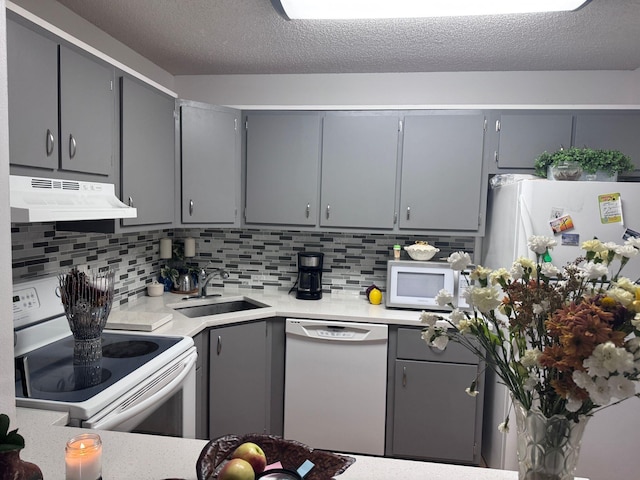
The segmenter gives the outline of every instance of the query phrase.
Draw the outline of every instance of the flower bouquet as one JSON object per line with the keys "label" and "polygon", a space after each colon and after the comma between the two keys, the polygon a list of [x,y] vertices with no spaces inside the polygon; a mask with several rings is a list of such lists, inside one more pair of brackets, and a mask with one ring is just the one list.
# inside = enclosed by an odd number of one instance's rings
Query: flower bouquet
{"label": "flower bouquet", "polygon": [[[621,274],[623,267],[640,251],[640,238],[629,238],[621,245],[593,240],[582,243],[584,254],[562,268],[555,267],[550,261],[549,251],[557,244],[553,238],[532,235],[527,243],[537,259],[518,258],[510,268],[488,269],[480,265],[468,272],[471,259],[467,253],[455,252],[447,259],[452,267],[466,277],[468,286],[463,296],[470,308],[466,310],[453,307],[453,294],[441,289],[436,300],[440,306],[453,309],[447,316],[423,312],[420,319],[428,325],[421,334],[428,345],[444,349],[449,341],[460,343],[484,360],[510,392],[518,426],[518,453],[521,479],[572,479],[582,432],[588,418],[601,409],[637,395],[635,386],[640,374],[640,288]],[[477,383],[473,382],[466,392],[477,395]],[[509,429],[508,416],[498,429],[505,431]]]}

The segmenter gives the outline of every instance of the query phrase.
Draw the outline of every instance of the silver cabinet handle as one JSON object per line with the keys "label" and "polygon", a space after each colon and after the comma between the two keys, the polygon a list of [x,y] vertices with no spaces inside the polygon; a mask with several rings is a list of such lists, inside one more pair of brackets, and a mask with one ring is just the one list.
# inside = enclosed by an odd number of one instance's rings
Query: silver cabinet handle
{"label": "silver cabinet handle", "polygon": [[406,219],[409,220],[410,220],[411,207],[409,205],[407,208],[406,215]]}
{"label": "silver cabinet handle", "polygon": [[54,146],[55,144],[55,140],[53,134],[50,129],[47,129],[46,142],[46,155],[49,156],[53,153]]}
{"label": "silver cabinet handle", "polygon": [[131,196],[130,197],[129,195],[128,200],[129,207],[133,207],[134,205],[134,204],[133,200]]}
{"label": "silver cabinet handle", "polygon": [[308,203],[306,207],[306,218],[309,218],[310,214],[310,204]]}
{"label": "silver cabinet handle", "polygon": [[76,141],[72,134],[70,134],[69,137],[69,156],[70,158],[74,158],[76,153],[77,145]]}
{"label": "silver cabinet handle", "polygon": [[327,205],[326,210],[326,218],[329,219],[330,217],[330,205]]}
{"label": "silver cabinet handle", "polygon": [[393,223],[394,225],[397,224],[398,218],[398,212],[394,212],[393,219]]}
{"label": "silver cabinet handle", "polygon": [[402,384],[403,387],[406,387],[407,382],[406,367],[403,367]]}
{"label": "silver cabinet handle", "polygon": [[500,120],[496,120],[495,126],[495,130],[496,132],[500,132],[501,130],[501,124]]}
{"label": "silver cabinet handle", "polygon": [[221,336],[218,336],[217,341],[217,350],[216,348],[217,355],[219,355],[221,354],[222,346],[222,341]]}
{"label": "silver cabinet handle", "polygon": [[190,199],[189,204],[189,215],[191,216],[193,215],[194,207],[194,203],[192,199]]}

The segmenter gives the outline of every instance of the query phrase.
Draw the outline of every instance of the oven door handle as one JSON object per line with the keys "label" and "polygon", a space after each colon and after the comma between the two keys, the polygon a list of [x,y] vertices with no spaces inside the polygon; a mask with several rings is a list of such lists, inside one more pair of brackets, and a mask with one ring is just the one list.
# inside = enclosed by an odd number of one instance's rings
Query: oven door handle
{"label": "oven door handle", "polygon": [[[95,429],[123,431],[129,431],[142,420],[153,413],[156,407],[160,406],[164,400],[169,398],[182,387],[183,382],[191,372],[195,370],[197,355],[194,349],[182,358],[179,363],[173,365],[173,368],[181,367],[178,374],[166,385],[156,386],[163,381],[164,371],[153,377],[141,387],[118,403],[114,408],[107,412],[99,414],[83,422],[83,427]],[[146,414],[131,426],[127,422],[143,412]]]}

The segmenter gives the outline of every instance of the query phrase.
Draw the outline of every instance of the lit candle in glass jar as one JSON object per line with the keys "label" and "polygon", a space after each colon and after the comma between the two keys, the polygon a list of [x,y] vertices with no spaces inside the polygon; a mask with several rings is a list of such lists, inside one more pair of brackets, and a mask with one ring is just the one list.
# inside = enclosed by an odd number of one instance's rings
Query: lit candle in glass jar
{"label": "lit candle in glass jar", "polygon": [[90,433],[76,436],[70,439],[67,443],[65,449],[66,480],[101,480],[101,465],[102,445],[100,436],[96,434]]}

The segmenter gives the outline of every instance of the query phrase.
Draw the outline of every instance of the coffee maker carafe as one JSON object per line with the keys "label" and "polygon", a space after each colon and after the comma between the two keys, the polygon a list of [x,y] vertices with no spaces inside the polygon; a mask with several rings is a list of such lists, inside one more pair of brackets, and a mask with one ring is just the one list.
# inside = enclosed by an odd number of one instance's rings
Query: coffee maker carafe
{"label": "coffee maker carafe", "polygon": [[298,270],[296,298],[300,299],[317,300],[322,298],[322,285],[323,253],[313,252],[298,252]]}

